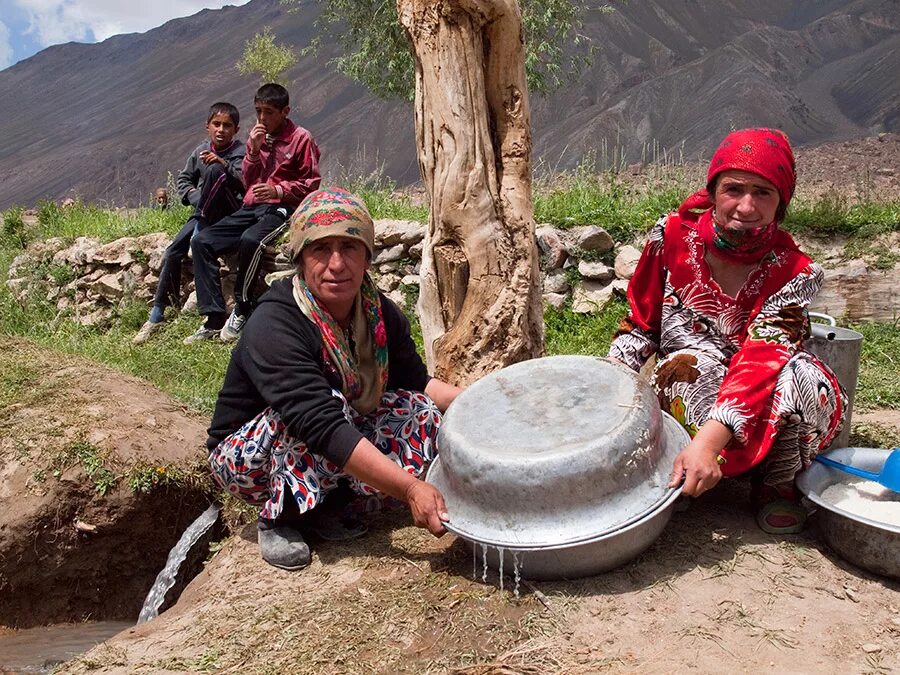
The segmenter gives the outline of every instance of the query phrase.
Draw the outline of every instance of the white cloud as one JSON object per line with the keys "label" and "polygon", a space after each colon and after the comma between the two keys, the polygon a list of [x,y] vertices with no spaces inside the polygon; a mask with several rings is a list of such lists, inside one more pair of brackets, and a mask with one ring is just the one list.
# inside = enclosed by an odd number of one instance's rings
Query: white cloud
{"label": "white cloud", "polygon": [[0,21],[0,71],[11,65],[13,61],[13,49],[10,40],[10,32],[7,26],[4,22]]}
{"label": "white cloud", "polygon": [[29,26],[27,30],[44,47],[68,41],[88,41],[92,38],[101,41],[116,34],[146,31],[174,18],[188,16],[206,8],[219,8],[227,4],[238,5],[245,4],[247,0],[206,1],[202,0],[47,0],[12,0],[28,16]]}

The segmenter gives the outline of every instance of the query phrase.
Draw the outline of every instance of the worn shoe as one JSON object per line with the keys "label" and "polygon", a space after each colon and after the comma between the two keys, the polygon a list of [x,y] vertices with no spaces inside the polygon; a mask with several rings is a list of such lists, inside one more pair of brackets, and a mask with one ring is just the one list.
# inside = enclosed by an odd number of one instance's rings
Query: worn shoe
{"label": "worn shoe", "polygon": [[306,527],[321,539],[333,542],[350,540],[365,535],[368,531],[366,525],[351,516],[333,511],[315,509],[308,513]]}
{"label": "worn shoe", "polygon": [[142,344],[148,341],[152,335],[160,330],[163,326],[163,322],[156,322],[146,321],[141,327],[132,340],[132,343],[136,345]]}
{"label": "worn shoe", "polygon": [[272,566],[291,571],[302,569],[310,564],[311,558],[310,549],[297,529],[283,525],[271,527],[260,524],[258,528],[258,542],[263,560]]}
{"label": "worn shoe", "polygon": [[201,341],[215,340],[215,339],[219,338],[220,331],[217,329],[209,329],[202,325],[197,331],[183,340],[183,344],[188,345]]}
{"label": "worn shoe", "polygon": [[221,340],[227,342],[234,341],[238,339],[247,319],[245,315],[238,314],[235,309],[231,314],[219,333]]}

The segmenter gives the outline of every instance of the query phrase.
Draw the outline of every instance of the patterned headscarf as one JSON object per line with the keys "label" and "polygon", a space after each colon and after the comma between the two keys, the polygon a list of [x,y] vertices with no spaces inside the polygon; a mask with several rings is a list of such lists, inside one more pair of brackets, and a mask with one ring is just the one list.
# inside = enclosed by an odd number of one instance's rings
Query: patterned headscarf
{"label": "patterned headscarf", "polygon": [[[387,337],[380,297],[378,291],[369,274],[365,274],[350,317],[350,326],[346,332],[312,293],[299,272],[293,279],[293,297],[299,308],[319,329],[323,339],[323,358],[329,361],[341,378],[343,395],[359,414],[368,414],[379,405],[388,380],[388,354]],[[315,240],[336,236],[358,239],[364,243],[371,258],[374,250],[374,224],[365,205],[361,199],[340,188],[330,187],[309,194],[292,217],[289,244],[295,262],[307,245]]]}
{"label": "patterned headscarf", "polygon": [[780,197],[779,213],[783,213],[794,194],[796,179],[794,156],[787,136],[779,129],[755,128],[732,132],[723,140],[712,157],[707,176],[707,187],[694,193],[680,205],[678,212],[685,220],[696,222],[701,235],[709,248],[744,262],[756,262],[771,251],[777,238],[778,224],[777,220],[753,232],[745,233],[729,232],[718,226],[709,211],[714,205],[714,200],[709,191],[720,173],[730,170],[740,170],[750,172],[763,177],[774,185]]}
{"label": "patterned headscarf", "polygon": [[339,236],[357,239],[365,244],[370,257],[374,257],[374,223],[363,201],[358,197],[341,188],[329,187],[310,193],[300,205],[291,218],[289,245],[294,261],[298,258],[304,247],[313,241],[332,236]]}

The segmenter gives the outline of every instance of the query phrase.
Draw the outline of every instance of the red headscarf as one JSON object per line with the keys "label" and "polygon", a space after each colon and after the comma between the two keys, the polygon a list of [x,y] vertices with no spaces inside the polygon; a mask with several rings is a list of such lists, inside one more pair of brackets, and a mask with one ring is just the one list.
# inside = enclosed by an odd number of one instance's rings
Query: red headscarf
{"label": "red headscarf", "polygon": [[[680,205],[678,212],[685,220],[696,222],[708,249],[715,243],[717,248],[726,250],[729,256],[748,262],[758,261],[772,249],[776,242],[777,222],[773,221],[763,232],[754,234],[752,239],[740,244],[733,241],[721,241],[728,238],[727,233],[717,232],[710,210],[714,203],[707,189],[719,174],[728,170],[741,170],[756,174],[771,182],[778,191],[781,207],[786,208],[793,195],[796,181],[794,156],[787,136],[779,129],[755,128],[732,132],[723,140],[712,157],[707,176],[707,187],[692,194]],[[705,211],[702,215],[695,211]]]}

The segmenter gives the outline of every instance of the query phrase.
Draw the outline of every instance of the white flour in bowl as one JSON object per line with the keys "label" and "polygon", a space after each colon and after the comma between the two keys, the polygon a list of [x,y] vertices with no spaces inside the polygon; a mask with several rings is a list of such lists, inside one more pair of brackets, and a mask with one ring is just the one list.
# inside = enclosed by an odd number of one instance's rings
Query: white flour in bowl
{"label": "white flour in bowl", "polygon": [[821,493],[822,499],[847,512],[880,522],[895,526],[900,527],[900,494],[885,487],[876,482],[864,479],[858,479],[843,483],[837,483],[830,486]]}

